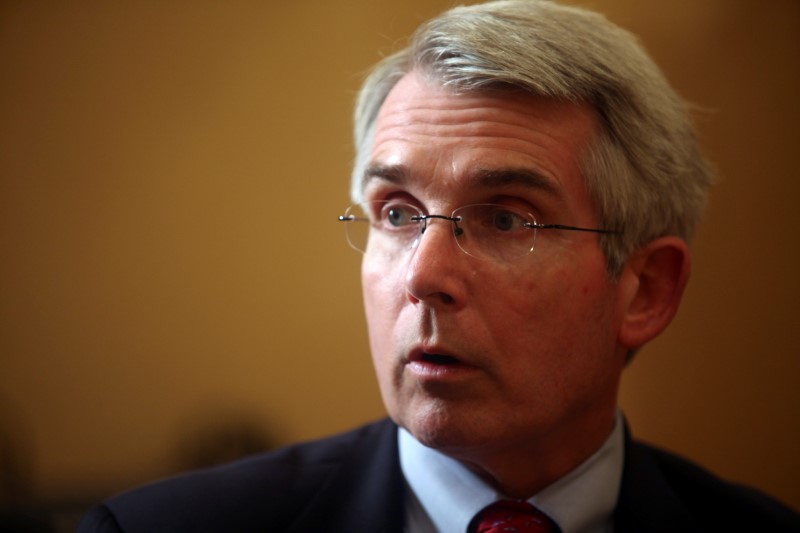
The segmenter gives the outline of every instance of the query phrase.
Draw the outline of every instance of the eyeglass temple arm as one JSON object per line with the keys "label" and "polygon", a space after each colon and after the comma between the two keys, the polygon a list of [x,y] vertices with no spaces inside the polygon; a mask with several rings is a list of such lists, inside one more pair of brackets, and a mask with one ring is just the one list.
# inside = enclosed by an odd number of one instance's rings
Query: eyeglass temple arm
{"label": "eyeglass temple arm", "polygon": [[584,228],[565,225],[557,224],[544,224],[535,223],[528,225],[531,227],[537,229],[555,229],[562,230],[579,231],[596,233],[607,234],[617,234],[618,232],[612,230],[600,229]]}

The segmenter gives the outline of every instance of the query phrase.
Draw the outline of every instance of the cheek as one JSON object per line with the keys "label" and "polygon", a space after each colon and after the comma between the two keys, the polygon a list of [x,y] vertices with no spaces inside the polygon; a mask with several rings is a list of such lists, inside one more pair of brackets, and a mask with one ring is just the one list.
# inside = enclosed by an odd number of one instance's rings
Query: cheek
{"label": "cheek", "polygon": [[388,269],[382,264],[378,265],[365,258],[362,263],[362,288],[371,356],[380,391],[388,413],[394,418],[399,412],[401,401],[398,390],[399,377],[401,369],[397,364],[397,356],[394,345],[395,331],[401,299],[398,295],[397,269]]}
{"label": "cheek", "polygon": [[387,314],[396,305],[393,300],[397,300],[398,281],[398,272],[389,268],[384,264],[365,257],[362,263],[361,272],[362,290],[365,310],[367,314],[367,320],[371,322],[371,317]]}
{"label": "cheek", "polygon": [[401,270],[397,268],[389,268],[384,264],[365,258],[362,263],[361,275],[364,306],[370,342],[374,357],[378,358],[390,345],[392,337],[392,331],[401,306],[404,293],[403,288]]}
{"label": "cheek", "polygon": [[571,280],[572,273],[568,272],[564,269],[546,267],[527,270],[518,270],[513,273],[507,272],[498,277],[494,285],[499,292],[509,295],[503,302],[511,316],[519,317],[524,320],[538,322],[551,320],[556,316],[563,313],[564,306],[571,300],[574,286]]}
{"label": "cheek", "polygon": [[584,344],[598,342],[597,335],[600,331],[608,332],[610,317],[614,310],[613,288],[609,283],[603,270],[599,272],[578,266],[576,268],[551,266],[536,270],[523,276],[505,276],[510,283],[505,292],[512,296],[503,300],[503,304],[506,308],[506,328],[517,328],[517,332],[524,332],[543,348],[543,344],[564,356],[569,353],[582,352],[587,348]]}

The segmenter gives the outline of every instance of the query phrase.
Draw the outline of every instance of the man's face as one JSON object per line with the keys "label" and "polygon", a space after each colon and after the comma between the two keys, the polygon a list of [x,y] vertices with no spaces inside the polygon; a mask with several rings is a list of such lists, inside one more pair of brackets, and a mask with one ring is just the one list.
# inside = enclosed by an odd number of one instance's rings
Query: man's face
{"label": "man's face", "polygon": [[[416,247],[391,260],[366,253],[362,266],[362,280],[371,349],[382,395],[390,416],[423,443],[465,460],[479,453],[497,453],[511,446],[557,449],[578,439],[595,443],[610,431],[624,355],[616,340],[622,315],[616,286],[608,277],[596,234],[570,231],[538,230],[534,253],[513,262],[500,262],[468,256],[457,247],[450,222],[433,219]],[[447,215],[464,204],[497,203],[534,214],[538,222],[597,228],[597,220],[579,172],[579,157],[599,125],[589,107],[515,93],[454,94],[411,73],[397,84],[380,110],[364,188],[365,200],[397,200],[417,206],[427,214]]]}

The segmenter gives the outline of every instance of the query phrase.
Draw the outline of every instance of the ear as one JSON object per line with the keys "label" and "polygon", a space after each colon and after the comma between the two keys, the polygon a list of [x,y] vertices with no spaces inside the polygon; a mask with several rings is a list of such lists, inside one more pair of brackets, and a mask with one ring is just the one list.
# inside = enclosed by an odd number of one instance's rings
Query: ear
{"label": "ear", "polygon": [[619,280],[623,287],[624,298],[622,302],[625,306],[618,338],[619,343],[628,350],[636,349],[654,338],[667,327],[677,312],[691,269],[691,260],[688,247],[682,239],[670,236],[656,239],[635,252],[627,262]]}

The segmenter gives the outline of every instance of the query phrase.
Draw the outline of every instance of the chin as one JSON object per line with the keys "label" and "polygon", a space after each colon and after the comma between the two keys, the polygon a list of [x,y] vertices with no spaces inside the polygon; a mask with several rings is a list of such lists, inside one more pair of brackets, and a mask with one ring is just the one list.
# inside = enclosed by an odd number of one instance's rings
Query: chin
{"label": "chin", "polygon": [[411,433],[415,439],[425,446],[450,454],[487,445],[485,427],[467,414],[454,413],[442,406],[430,406],[424,409],[411,412],[407,411],[401,416],[393,418],[399,425]]}

